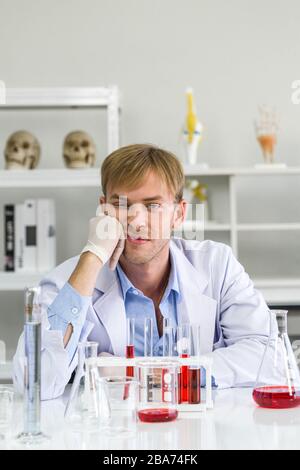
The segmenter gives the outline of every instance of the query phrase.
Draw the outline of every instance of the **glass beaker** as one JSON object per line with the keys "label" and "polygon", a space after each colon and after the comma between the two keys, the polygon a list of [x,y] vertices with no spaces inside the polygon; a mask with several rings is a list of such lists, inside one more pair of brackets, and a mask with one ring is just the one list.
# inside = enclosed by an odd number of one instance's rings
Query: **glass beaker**
{"label": "glass beaker", "polygon": [[176,419],[178,415],[177,401],[178,389],[177,377],[178,373],[179,365],[178,361],[158,359],[160,360],[150,359],[152,360],[142,360],[136,363],[138,371],[139,386],[138,417],[143,422],[163,422],[172,421]]}
{"label": "glass beaker", "polygon": [[68,402],[65,412],[66,421],[74,428],[87,430],[87,428],[92,431],[100,426],[102,421],[106,419],[109,413],[106,397],[103,394],[100,401],[98,396],[97,383],[99,375],[97,366],[89,363],[89,359],[97,357],[98,342],[81,342],[78,346],[78,364],[74,380],[72,385]]}
{"label": "glass beaker", "polygon": [[260,407],[269,408],[292,408],[300,405],[300,374],[287,332],[287,317],[288,311],[284,310],[270,310],[270,335],[264,353],[253,392],[253,398]]}
{"label": "glass beaker", "polygon": [[[138,383],[133,377],[110,376],[112,377],[102,377],[97,379],[97,384],[100,396],[106,395],[108,399],[110,414],[109,418],[103,428],[103,433],[109,437],[124,438],[133,436],[136,432],[137,416],[137,391]],[[125,389],[127,393],[123,393]]]}

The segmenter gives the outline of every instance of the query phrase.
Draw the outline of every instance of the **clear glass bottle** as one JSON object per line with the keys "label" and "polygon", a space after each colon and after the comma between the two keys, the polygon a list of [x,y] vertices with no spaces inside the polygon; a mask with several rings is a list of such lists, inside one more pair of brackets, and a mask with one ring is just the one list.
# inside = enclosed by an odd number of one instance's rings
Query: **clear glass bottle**
{"label": "clear glass bottle", "polygon": [[287,330],[287,317],[288,311],[284,310],[270,310],[270,335],[264,353],[253,392],[253,399],[260,407],[277,409],[282,408],[292,408],[300,405],[300,374],[288,335]]}

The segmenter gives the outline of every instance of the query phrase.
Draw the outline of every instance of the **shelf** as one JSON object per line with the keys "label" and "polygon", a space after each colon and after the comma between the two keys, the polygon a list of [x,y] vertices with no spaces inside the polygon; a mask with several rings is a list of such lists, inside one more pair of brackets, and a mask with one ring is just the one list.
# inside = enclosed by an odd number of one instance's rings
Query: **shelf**
{"label": "shelf", "polygon": [[260,224],[255,223],[251,224],[238,224],[237,226],[237,230],[240,231],[287,231],[300,230],[300,223],[262,223]]}
{"label": "shelf", "polygon": [[34,88],[30,89],[10,88],[6,89],[6,103],[0,105],[0,110],[13,109],[47,108],[90,107],[106,107],[112,103],[117,92],[117,88],[112,86],[113,87],[90,87],[84,88],[80,87],[66,88]]}
{"label": "shelf", "polygon": [[26,273],[4,272],[0,272],[0,291],[17,291],[24,290],[25,287],[37,285],[40,281],[47,273]]}
{"label": "shelf", "polygon": [[0,170],[0,188],[52,188],[54,187],[58,188],[75,187],[101,187],[100,176],[100,169],[87,169],[83,170],[69,169],[51,169],[47,170]]}
{"label": "shelf", "polygon": [[200,165],[184,165],[185,175],[188,176],[239,176],[280,175],[289,175],[293,174],[296,175],[300,175],[300,167],[276,167],[276,166],[268,168],[243,167],[221,168],[207,168]]}
{"label": "shelf", "polygon": [[[0,188],[25,188],[30,187],[35,188],[46,187],[100,187],[100,168],[95,168],[79,170],[61,168],[63,169],[46,169],[24,170],[0,170]],[[289,168],[273,171],[263,171],[252,168],[238,169],[215,168],[203,170],[196,165],[192,167],[185,166],[185,176],[208,176],[255,175],[278,174],[300,174],[300,168]]]}
{"label": "shelf", "polygon": [[214,222],[187,220],[183,223],[183,230],[188,231],[194,231],[192,230],[208,232],[209,231],[230,231],[231,227],[230,228],[230,224],[225,224]]}
{"label": "shelf", "polygon": [[257,278],[253,280],[255,286],[263,295],[266,301],[270,305],[281,305],[285,306],[294,305],[300,305],[300,279],[294,278],[281,278],[283,279],[276,278],[272,279],[268,278]]}

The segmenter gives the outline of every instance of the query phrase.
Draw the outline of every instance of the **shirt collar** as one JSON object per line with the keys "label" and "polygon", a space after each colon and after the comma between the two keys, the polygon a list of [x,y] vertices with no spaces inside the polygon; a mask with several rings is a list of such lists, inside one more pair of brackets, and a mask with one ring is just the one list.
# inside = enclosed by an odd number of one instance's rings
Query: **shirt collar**
{"label": "shirt collar", "polygon": [[[169,252],[170,254],[170,258],[171,266],[169,280],[164,294],[163,299],[168,298],[171,290],[177,293],[179,300],[181,296],[179,287],[178,276],[174,254],[173,254],[171,248]],[[136,288],[129,279],[121,267],[120,263],[118,263],[116,268],[119,280],[121,285],[123,296],[124,302],[128,291],[132,291],[136,290]]]}

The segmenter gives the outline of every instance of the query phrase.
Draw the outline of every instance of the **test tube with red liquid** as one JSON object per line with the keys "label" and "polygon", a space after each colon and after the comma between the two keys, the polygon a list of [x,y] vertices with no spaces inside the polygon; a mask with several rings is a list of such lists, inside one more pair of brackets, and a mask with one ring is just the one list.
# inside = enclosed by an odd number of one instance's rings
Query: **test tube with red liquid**
{"label": "test tube with red liquid", "polygon": [[[135,356],[134,344],[135,334],[135,319],[133,318],[127,318],[126,323],[127,328],[126,333],[126,358],[134,358]],[[126,368],[126,376],[129,377],[134,377],[134,367],[128,366]],[[128,398],[128,391],[129,391],[127,386],[125,386],[124,395],[124,400]]]}
{"label": "test tube with red liquid", "polygon": [[[201,404],[201,368],[200,364],[196,364],[188,367],[188,400],[189,404]],[[200,324],[192,324],[190,332],[191,332],[191,357],[196,358],[200,358]]]}
{"label": "test tube with red liquid", "polygon": [[[190,357],[191,341],[191,328],[190,324],[183,324],[177,327],[177,349],[178,355],[182,358],[186,358]],[[188,402],[189,398],[189,387],[188,389],[189,379],[188,366],[181,366],[180,370],[178,374],[178,402],[181,403]]]}

